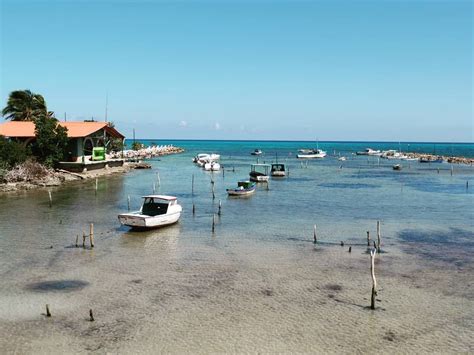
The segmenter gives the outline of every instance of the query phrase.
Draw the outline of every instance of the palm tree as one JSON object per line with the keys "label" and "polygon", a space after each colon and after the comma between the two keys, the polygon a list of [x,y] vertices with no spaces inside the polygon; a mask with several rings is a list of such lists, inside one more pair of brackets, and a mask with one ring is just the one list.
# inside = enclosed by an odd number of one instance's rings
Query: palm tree
{"label": "palm tree", "polygon": [[2,110],[2,114],[7,120],[16,121],[33,121],[40,115],[45,113],[48,114],[46,104],[42,95],[33,93],[29,90],[17,90],[10,93],[6,107]]}

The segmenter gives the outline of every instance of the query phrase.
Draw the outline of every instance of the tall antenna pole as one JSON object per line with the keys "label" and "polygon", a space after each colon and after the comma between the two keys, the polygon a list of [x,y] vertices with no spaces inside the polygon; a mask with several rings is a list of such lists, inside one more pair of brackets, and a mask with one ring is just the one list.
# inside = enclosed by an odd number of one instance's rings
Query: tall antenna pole
{"label": "tall antenna pole", "polygon": [[68,121],[67,120],[67,115],[65,111],[64,116],[64,122]]}
{"label": "tall antenna pole", "polygon": [[107,123],[108,113],[108,92],[106,92],[106,97],[105,112],[105,120]]}

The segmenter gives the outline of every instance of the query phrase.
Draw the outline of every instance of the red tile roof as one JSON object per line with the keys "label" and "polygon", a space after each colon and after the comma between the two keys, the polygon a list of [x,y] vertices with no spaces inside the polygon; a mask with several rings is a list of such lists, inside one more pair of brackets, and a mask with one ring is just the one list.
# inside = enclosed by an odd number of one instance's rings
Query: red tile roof
{"label": "red tile roof", "polygon": [[[126,138],[114,128],[108,126],[108,122],[59,122],[60,125],[68,129],[67,134],[69,138],[79,138],[88,136],[104,128],[111,136],[121,138]],[[0,124],[0,134],[7,137],[24,138],[31,138],[35,137],[35,126],[33,122],[29,121],[11,121]]]}

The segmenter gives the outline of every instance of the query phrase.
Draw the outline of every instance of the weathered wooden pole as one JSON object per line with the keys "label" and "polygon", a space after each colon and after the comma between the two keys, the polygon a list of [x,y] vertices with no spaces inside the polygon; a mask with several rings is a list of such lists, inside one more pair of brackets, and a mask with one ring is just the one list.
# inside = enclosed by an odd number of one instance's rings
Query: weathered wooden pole
{"label": "weathered wooden pole", "polygon": [[98,178],[96,178],[95,181],[95,193],[97,196],[98,186]]}
{"label": "weathered wooden pole", "polygon": [[376,288],[375,268],[375,259],[376,251],[375,249],[370,251],[371,261],[371,270],[372,282],[371,301],[371,305],[370,307],[373,311],[375,308],[375,296],[377,295]]}
{"label": "weathered wooden pole", "polygon": [[51,317],[50,308],[49,310],[49,306],[50,305],[46,304],[46,317]]}
{"label": "weathered wooden pole", "polygon": [[195,204],[193,203],[192,208],[192,212],[194,216],[195,213]]}
{"label": "weathered wooden pole", "polygon": [[127,203],[128,211],[130,211],[130,195],[128,195],[127,198]]}
{"label": "weathered wooden pole", "polygon": [[288,169],[287,173],[288,171],[287,176],[289,179],[290,175],[290,167],[288,167]]}
{"label": "weathered wooden pole", "polygon": [[367,231],[367,246],[371,247],[370,246],[370,233],[371,232]]}
{"label": "weathered wooden pole", "polygon": [[266,184],[266,189],[268,192],[269,188],[269,181],[267,181]]}
{"label": "weathered wooden pole", "polygon": [[90,231],[89,236],[91,249],[92,248],[94,247],[94,225],[92,222],[90,225]]}
{"label": "weathered wooden pole", "polygon": [[221,215],[221,211],[222,205],[221,206],[221,201],[219,198],[218,211],[218,215],[220,216]]}
{"label": "weathered wooden pole", "polygon": [[222,176],[224,179],[225,175],[225,169],[226,168],[222,167]]}
{"label": "weathered wooden pole", "polygon": [[85,248],[85,244],[86,236],[85,232],[83,230],[83,243],[82,247]]}
{"label": "weathered wooden pole", "polygon": [[438,167],[437,169],[437,173],[439,174],[440,173],[440,169]]}
{"label": "weathered wooden pole", "polygon": [[52,196],[51,191],[48,191],[49,199],[49,206],[51,209],[52,205]]}
{"label": "weathered wooden pole", "polygon": [[92,309],[90,309],[89,314],[91,323],[92,322],[95,320],[94,318]]}
{"label": "weathered wooden pole", "polygon": [[316,229],[316,225],[314,225],[313,228],[313,243],[316,244],[317,242],[317,236]]}
{"label": "weathered wooden pole", "polygon": [[348,252],[351,253],[352,247],[350,245]]}
{"label": "weathered wooden pole", "polygon": [[77,233],[76,238],[75,247],[78,247],[78,239],[79,237]]}
{"label": "weathered wooden pole", "polygon": [[470,189],[469,188],[469,181],[466,181],[466,190]]}
{"label": "weathered wooden pole", "polygon": [[380,253],[381,237],[381,230],[380,221],[377,221],[377,252]]}
{"label": "weathered wooden pole", "polygon": [[212,223],[212,233],[216,232],[215,231],[215,214],[213,214]]}

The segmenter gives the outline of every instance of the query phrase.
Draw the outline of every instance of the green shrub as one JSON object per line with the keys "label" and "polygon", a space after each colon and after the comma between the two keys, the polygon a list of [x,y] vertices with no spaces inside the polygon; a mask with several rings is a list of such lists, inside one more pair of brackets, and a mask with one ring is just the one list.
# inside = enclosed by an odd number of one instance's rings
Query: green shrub
{"label": "green shrub", "polygon": [[27,160],[27,158],[31,156],[31,152],[30,148],[21,143],[15,141],[9,140],[2,136],[0,136],[0,169],[4,169],[7,170],[12,168],[16,165],[21,163]]}

